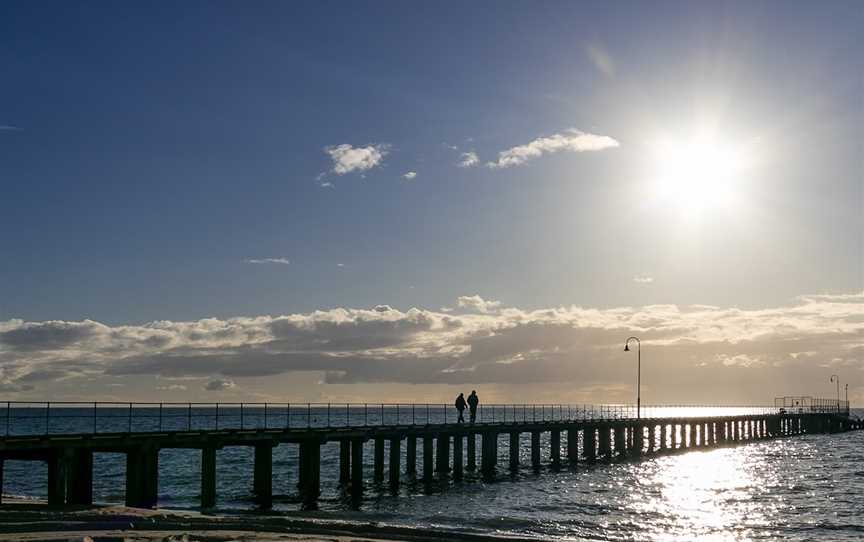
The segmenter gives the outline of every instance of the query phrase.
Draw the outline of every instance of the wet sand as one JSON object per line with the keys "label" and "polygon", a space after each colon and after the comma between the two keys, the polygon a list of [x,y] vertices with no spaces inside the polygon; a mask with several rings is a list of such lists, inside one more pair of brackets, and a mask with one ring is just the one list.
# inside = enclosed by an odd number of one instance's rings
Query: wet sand
{"label": "wet sand", "polygon": [[470,541],[535,540],[458,533],[385,524],[341,517],[333,514],[321,512],[308,516],[245,514],[229,515],[165,509],[148,510],[114,506],[100,506],[53,508],[42,502],[4,497],[0,512],[0,540],[11,542],[38,542],[83,541],[174,542],[283,541],[362,542],[395,541],[418,542],[448,540]]}

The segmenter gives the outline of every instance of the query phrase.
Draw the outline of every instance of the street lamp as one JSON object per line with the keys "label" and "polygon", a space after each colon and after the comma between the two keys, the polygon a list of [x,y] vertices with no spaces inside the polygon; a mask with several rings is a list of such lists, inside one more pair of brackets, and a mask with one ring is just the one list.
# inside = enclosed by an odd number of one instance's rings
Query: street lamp
{"label": "street lamp", "polygon": [[837,404],[837,410],[839,414],[840,406],[840,401],[839,396],[840,398],[839,389],[839,378],[836,374],[832,374],[829,380],[829,382],[836,382]]}
{"label": "street lamp", "polygon": [[843,386],[845,386],[845,398],[847,414],[848,414],[849,409],[848,396],[848,383],[847,383]]}
{"label": "street lamp", "polygon": [[637,419],[640,419],[641,401],[641,343],[640,339],[634,336],[630,336],[625,343],[625,352],[630,352],[629,345],[631,341],[635,340],[637,344]]}

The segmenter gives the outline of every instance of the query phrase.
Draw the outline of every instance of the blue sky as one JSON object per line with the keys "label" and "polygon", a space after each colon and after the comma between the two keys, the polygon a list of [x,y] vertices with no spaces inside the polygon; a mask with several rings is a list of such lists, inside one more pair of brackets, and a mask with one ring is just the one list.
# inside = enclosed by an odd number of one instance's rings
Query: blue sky
{"label": "blue sky", "polygon": [[[849,295],[864,290],[864,251],[862,27],[862,3],[524,2],[380,2],[197,2],[136,4],[109,2],[7,2],[0,9],[0,188],[0,322],[95,321],[108,325],[302,313],[339,307],[454,308],[458,297],[478,295],[524,311],[574,305],[602,310],[663,304],[761,308],[788,306],[803,294]],[[716,204],[717,167],[688,144],[701,137],[736,158],[729,204]],[[367,167],[338,174],[329,151],[341,145],[381,152]],[[488,167],[506,151],[532,144],[540,154],[510,167]],[[687,184],[661,196],[658,181],[667,166],[688,171]],[[601,149],[573,152],[577,135],[615,141]],[[656,146],[671,140],[671,164],[658,165]],[[465,153],[476,153],[477,165],[458,167]],[[556,136],[571,146],[553,149]]]}

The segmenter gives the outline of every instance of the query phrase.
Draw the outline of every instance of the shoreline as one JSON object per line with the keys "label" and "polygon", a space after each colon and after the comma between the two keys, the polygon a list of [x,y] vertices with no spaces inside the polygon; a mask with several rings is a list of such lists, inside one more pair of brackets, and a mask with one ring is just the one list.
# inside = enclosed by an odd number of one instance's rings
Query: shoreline
{"label": "shoreline", "polygon": [[322,513],[318,517],[282,515],[205,513],[194,511],[163,509],[149,510],[107,505],[55,508],[33,499],[5,499],[0,509],[0,538],[9,542],[54,542],[74,540],[89,540],[100,542],[123,540],[147,542],[161,542],[193,540],[207,542],[286,540],[341,542],[357,541],[368,542],[400,541],[417,542],[448,540],[471,542],[537,542],[537,538],[477,534],[423,527],[415,527],[340,517],[336,514]]}

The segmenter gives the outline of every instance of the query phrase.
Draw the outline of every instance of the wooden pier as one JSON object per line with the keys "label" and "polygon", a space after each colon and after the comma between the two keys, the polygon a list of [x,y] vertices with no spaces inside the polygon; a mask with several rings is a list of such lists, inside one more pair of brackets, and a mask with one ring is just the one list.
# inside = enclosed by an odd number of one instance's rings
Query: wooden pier
{"label": "wooden pier", "polygon": [[[789,411],[784,408],[765,408],[750,414],[731,414],[721,409],[717,415],[632,417],[630,410],[559,408],[557,413],[529,416],[526,406],[514,406],[509,420],[507,406],[501,406],[505,418],[471,424],[447,422],[431,423],[412,417],[414,423],[384,423],[383,406],[379,424],[368,425],[368,411],[363,425],[352,425],[351,404],[343,426],[332,427],[329,404],[327,423],[312,424],[312,408],[307,406],[308,422],[304,427],[270,427],[267,421],[260,427],[194,428],[191,405],[187,427],[168,430],[97,431],[99,405],[93,411],[93,432],[17,434],[10,430],[10,412],[42,415],[42,410],[16,410],[7,404],[7,436],[0,436],[0,489],[4,460],[45,461],[48,465],[48,502],[52,505],[89,505],[93,499],[93,454],[103,452],[126,454],[126,504],[133,507],[156,508],[160,450],[178,448],[201,450],[201,508],[211,508],[216,504],[216,450],[232,445],[254,448],[253,493],[260,508],[272,506],[273,449],[278,446],[298,446],[299,486],[303,509],[316,509],[321,485],[321,448],[324,443],[339,442],[338,479],[348,495],[358,500],[362,497],[368,474],[364,469],[364,453],[372,452],[372,482],[398,490],[405,477],[430,482],[443,479],[462,480],[466,472],[478,470],[485,479],[493,479],[499,470],[499,442],[509,442],[506,469],[520,469],[520,438],[530,434],[530,466],[578,469],[583,464],[734,445],[767,439],[862,429],[862,423],[848,416],[848,411],[812,408]],[[134,430],[133,409],[130,405],[128,427]],[[548,433],[548,446],[541,447],[541,434]],[[417,464],[418,448],[422,451],[422,464]],[[290,425],[292,413],[289,406],[287,419]],[[161,405],[159,424],[163,426]]]}

